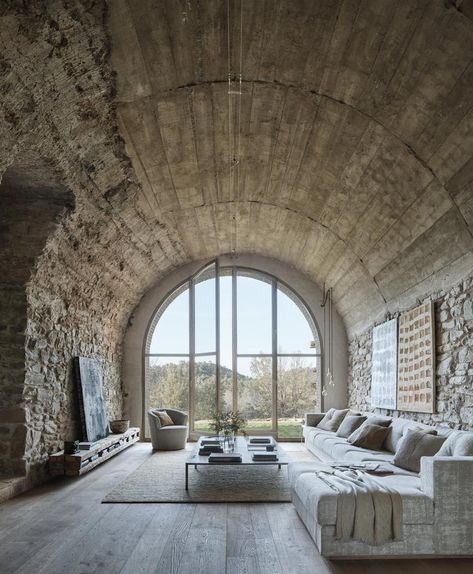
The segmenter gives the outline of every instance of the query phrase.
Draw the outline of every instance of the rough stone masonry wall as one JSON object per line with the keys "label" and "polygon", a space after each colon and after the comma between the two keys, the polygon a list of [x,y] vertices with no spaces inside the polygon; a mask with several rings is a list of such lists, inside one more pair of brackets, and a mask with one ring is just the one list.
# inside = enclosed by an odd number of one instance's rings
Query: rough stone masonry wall
{"label": "rough stone masonry wall", "polygon": [[24,410],[21,406],[25,371],[24,351],[26,320],[26,295],[24,289],[11,286],[2,286],[0,290],[0,419],[0,474],[13,475],[23,474],[25,470],[25,464],[23,459],[26,431]]}
{"label": "rough stone masonry wall", "polygon": [[[77,437],[77,402],[71,376],[72,357],[78,355],[98,357],[104,361],[104,379],[109,418],[121,417],[122,401],[120,370],[121,342],[128,312],[136,303],[141,291],[140,283],[146,281],[159,264],[165,272],[169,266],[153,231],[149,233],[136,207],[136,183],[120,137],[113,105],[114,81],[108,62],[109,43],[105,29],[106,2],[89,0],[65,2],[55,0],[45,3],[39,0],[26,3],[8,2],[0,7],[0,177],[23,156],[33,153],[48,161],[60,175],[63,183],[75,195],[75,211],[63,218],[46,243],[41,255],[30,263],[27,284],[22,288],[27,304],[0,318],[0,332],[5,333],[5,345],[14,344],[13,333],[24,338],[17,373],[8,366],[1,378],[0,409],[7,461],[14,443],[32,481],[42,476],[49,453],[58,450],[65,439]],[[15,425],[23,435],[15,442],[5,415],[18,416]]]}
{"label": "rough stone masonry wall", "polygon": [[[425,423],[442,424],[459,429],[473,429],[473,275],[460,284],[445,292],[439,293],[429,299],[435,301],[436,343],[436,410],[435,414],[416,413],[378,409],[374,409],[385,414],[404,417]],[[372,339],[372,329],[369,330],[351,340],[349,344],[349,362],[348,401],[350,406],[365,411],[373,410],[370,405]]]}

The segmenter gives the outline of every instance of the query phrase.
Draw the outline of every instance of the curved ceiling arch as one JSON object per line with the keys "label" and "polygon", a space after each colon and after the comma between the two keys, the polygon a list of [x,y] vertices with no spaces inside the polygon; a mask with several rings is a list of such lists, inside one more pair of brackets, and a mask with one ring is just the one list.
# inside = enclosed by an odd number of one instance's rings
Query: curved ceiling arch
{"label": "curved ceiling arch", "polygon": [[[155,219],[172,231],[185,259],[214,255],[221,247],[205,249],[200,245],[213,246],[215,236],[223,237],[226,248],[278,256],[270,246],[275,236],[292,255],[284,259],[300,269],[307,268],[307,259],[312,260],[311,277],[332,286],[349,331],[356,331],[384,312],[410,304],[448,282],[458,281],[473,264],[473,138],[468,135],[473,123],[473,106],[469,103],[473,80],[473,24],[456,10],[449,10],[441,0],[389,3],[370,0],[358,4],[339,0],[315,2],[307,0],[245,3],[242,39],[244,79],[241,98],[241,152],[237,169],[230,168],[225,2],[189,2],[181,10],[172,2],[145,0],[138,2],[117,1],[111,8],[112,63],[117,73],[117,108],[121,132],[141,187],[136,201],[142,216],[151,228]],[[310,235],[306,221],[314,222],[334,241],[313,245],[313,253],[300,249],[302,228]],[[239,51],[238,17],[239,2],[230,2],[232,29],[231,62]],[[363,317],[355,311],[357,301],[370,301]],[[280,224],[281,233],[263,220],[265,216]],[[318,257],[319,249],[327,252],[324,269]],[[247,221],[256,221],[262,229],[254,231]]]}

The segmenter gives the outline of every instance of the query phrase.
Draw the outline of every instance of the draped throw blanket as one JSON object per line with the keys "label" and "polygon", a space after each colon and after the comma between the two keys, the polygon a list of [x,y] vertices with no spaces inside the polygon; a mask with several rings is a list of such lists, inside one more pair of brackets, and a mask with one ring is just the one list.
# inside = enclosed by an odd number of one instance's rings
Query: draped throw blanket
{"label": "draped throw blanket", "polygon": [[378,545],[391,540],[400,540],[402,535],[402,499],[398,492],[383,485],[362,471],[350,469],[345,470],[325,469],[316,472],[317,477],[338,493],[337,500],[336,538],[340,540],[358,540],[371,545]]}

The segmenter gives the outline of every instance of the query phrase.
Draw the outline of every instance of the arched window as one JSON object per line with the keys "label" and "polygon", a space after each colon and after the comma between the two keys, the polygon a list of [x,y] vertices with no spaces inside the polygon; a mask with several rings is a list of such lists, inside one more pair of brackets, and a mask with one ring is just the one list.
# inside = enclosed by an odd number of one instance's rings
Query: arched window
{"label": "arched window", "polygon": [[[239,410],[248,420],[248,431],[252,434],[271,434],[277,438],[287,440],[300,438],[300,422],[305,413],[320,407],[321,379],[321,352],[317,326],[311,314],[299,296],[288,286],[275,277],[256,270],[236,267],[219,267],[217,262],[212,262],[169,294],[157,309],[148,330],[145,351],[145,365],[144,414],[151,407],[176,407],[189,412],[191,437],[209,432],[209,420],[216,409]],[[145,418],[146,437],[149,434]]]}

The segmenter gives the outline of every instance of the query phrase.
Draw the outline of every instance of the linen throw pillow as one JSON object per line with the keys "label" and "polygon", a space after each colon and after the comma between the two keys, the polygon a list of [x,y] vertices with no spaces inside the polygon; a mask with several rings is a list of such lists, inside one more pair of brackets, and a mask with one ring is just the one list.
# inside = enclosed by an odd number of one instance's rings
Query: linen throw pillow
{"label": "linen throw pillow", "polygon": [[379,415],[372,415],[367,418],[365,425],[366,424],[368,424],[382,426],[388,427],[391,424],[392,420],[390,417],[387,417]]}
{"label": "linen throw pillow", "polygon": [[339,410],[335,410],[331,418],[326,425],[326,430],[336,432],[349,411],[349,409],[341,409]]}
{"label": "linen throw pillow", "polygon": [[473,433],[458,431],[454,431],[450,433],[438,452],[434,456],[473,456]]}
{"label": "linen throw pillow", "polygon": [[174,422],[167,412],[165,410],[161,411],[157,411],[156,413],[160,421],[162,427],[174,425]]}
{"label": "linen throw pillow", "polygon": [[371,424],[363,424],[360,428],[350,435],[347,440],[355,446],[371,450],[381,450],[381,448],[389,431],[389,427]]}
{"label": "linen throw pillow", "polygon": [[332,408],[327,411],[327,412],[321,420],[317,425],[318,428],[325,430],[329,430],[326,426],[330,421],[336,409]]}
{"label": "linen throw pillow", "polygon": [[[365,426],[370,425],[382,426],[388,428],[390,424],[392,419],[388,417],[378,416],[374,415],[372,416],[368,416],[366,420],[362,423],[360,427],[351,434],[348,438],[349,441],[353,443],[356,438],[362,431]],[[389,433],[386,433],[386,437],[389,436]]]}
{"label": "linen throw pillow", "polygon": [[409,430],[414,430],[430,434],[437,435],[438,431],[430,427],[421,427],[416,425],[412,426],[407,422],[402,426],[397,425],[399,424],[394,423],[390,428],[390,432],[387,437],[384,446],[385,450],[395,453],[397,449],[399,443],[402,438],[407,432]]}
{"label": "linen throw pillow", "polygon": [[434,456],[440,449],[447,438],[409,429],[399,443],[393,460],[393,464],[401,468],[415,472],[420,472],[420,461],[422,456]]}
{"label": "linen throw pillow", "polygon": [[461,433],[461,436],[458,437],[453,451],[453,456],[473,456],[473,433]]}
{"label": "linen throw pillow", "polygon": [[363,424],[366,419],[366,416],[357,415],[353,415],[347,414],[343,420],[336,433],[336,436],[347,438],[357,429]]}

